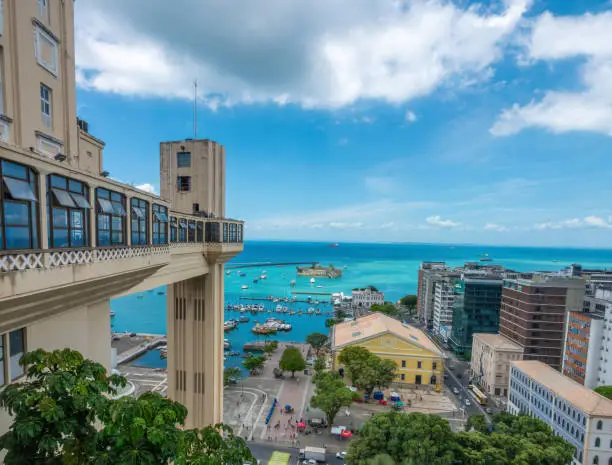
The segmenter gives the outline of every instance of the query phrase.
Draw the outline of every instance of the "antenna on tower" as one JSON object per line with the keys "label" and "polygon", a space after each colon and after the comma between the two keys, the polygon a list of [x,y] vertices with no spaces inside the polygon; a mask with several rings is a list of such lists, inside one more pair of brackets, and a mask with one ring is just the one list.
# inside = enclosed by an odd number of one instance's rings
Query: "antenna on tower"
{"label": "antenna on tower", "polygon": [[197,138],[197,79],[195,79],[194,82],[194,104],[193,113],[194,111],[193,118],[194,139],[195,141]]}

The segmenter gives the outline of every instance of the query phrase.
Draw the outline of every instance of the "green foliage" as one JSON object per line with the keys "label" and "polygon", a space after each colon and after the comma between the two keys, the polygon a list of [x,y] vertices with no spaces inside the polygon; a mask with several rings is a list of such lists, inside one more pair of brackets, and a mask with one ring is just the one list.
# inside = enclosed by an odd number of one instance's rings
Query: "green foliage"
{"label": "green foliage", "polygon": [[348,317],[348,313],[344,310],[341,308],[337,310],[336,309],[335,315],[337,320],[339,321],[343,321]]}
{"label": "green foliage", "polygon": [[395,305],[388,303],[384,303],[386,304],[378,305],[372,305],[371,307],[371,311],[374,312],[379,312],[387,315],[391,317],[395,317],[399,315],[399,313]]}
{"label": "green foliage", "polygon": [[242,374],[242,371],[237,367],[231,367],[224,369],[224,386],[226,386],[230,384],[232,380],[232,379],[236,380],[241,378]]}
{"label": "green foliage", "polygon": [[175,465],[242,465],[246,462],[257,463],[246,443],[242,438],[234,436],[231,428],[221,424],[213,426],[209,426],[199,430],[195,429],[186,431],[177,458],[174,462]]}
{"label": "green foliage", "polygon": [[377,288],[375,286],[371,285],[370,285],[363,288],[354,288],[351,290],[356,291],[366,291],[364,290],[369,289],[373,292],[379,292]]}
{"label": "green foliage", "polygon": [[306,338],[306,342],[314,349],[315,353],[318,357],[321,350],[328,344],[329,340],[328,336],[324,334],[317,332],[309,334]]}
{"label": "green foliage", "polygon": [[41,463],[50,464],[62,463],[64,458],[71,463],[84,463],[95,450],[96,431],[94,425],[99,413],[104,411],[110,401],[106,395],[115,393],[113,386],[125,387],[126,379],[115,375],[107,376],[105,368],[100,364],[84,359],[80,353],[67,349],[50,352],[38,350],[25,354],[19,362],[27,367],[27,377],[24,382],[7,385],[0,393],[0,406],[8,410],[15,420],[9,430],[0,439],[0,449],[8,449],[4,462],[8,465]]}
{"label": "green foliage", "polygon": [[409,309],[413,309],[416,307],[417,301],[417,296],[415,295],[406,295],[400,299],[400,304],[409,308]]}
{"label": "green foliage", "polygon": [[351,346],[343,349],[338,357],[338,361],[346,366],[348,366],[353,362],[364,360],[366,360],[373,356],[371,352],[365,348],[358,346]]}
{"label": "green foliage", "polygon": [[321,358],[320,357],[316,359],[313,366],[313,370],[318,373],[324,371],[326,367],[325,361]]}
{"label": "green foliage", "polygon": [[305,369],[306,363],[299,349],[295,347],[290,346],[285,349],[283,353],[279,362],[279,368],[284,371],[292,371],[292,377],[296,376],[295,375],[295,371],[300,371]]}
{"label": "green foliage", "polygon": [[382,359],[361,346],[354,346],[343,349],[338,358],[339,362],[345,365],[347,369],[347,374],[353,385],[357,386],[362,389],[367,395],[371,395],[375,387],[383,388],[389,386],[393,381],[397,373],[397,366],[394,361],[386,359]]}
{"label": "green foliage", "polygon": [[274,340],[270,340],[272,341],[267,341],[264,346],[264,352],[268,355],[272,354],[278,347],[278,341]]}
{"label": "green foliage", "polygon": [[336,319],[332,318],[329,318],[325,320],[325,327],[330,328],[336,324]]}
{"label": "green foliage", "polygon": [[367,465],[396,465],[395,461],[392,457],[387,454],[378,454],[372,458],[367,460]]}
{"label": "green foliage", "polygon": [[243,362],[243,366],[248,370],[251,372],[258,369],[263,367],[266,359],[262,356],[256,356],[258,357],[253,357],[245,359]]}
{"label": "green foliage", "polygon": [[465,431],[469,431],[473,430],[482,432],[483,433],[487,433],[489,425],[484,415],[471,415],[468,420],[465,426]]}
{"label": "green foliage", "polygon": [[601,386],[596,388],[595,387],[594,391],[605,397],[609,399],[612,399],[612,386]]}
{"label": "green foliage", "polygon": [[353,399],[353,394],[351,390],[347,388],[343,381],[337,374],[329,372],[324,372],[317,376],[315,392],[311,400],[311,406],[320,409],[325,413],[328,425],[332,425],[336,415],[343,406],[349,406]]}

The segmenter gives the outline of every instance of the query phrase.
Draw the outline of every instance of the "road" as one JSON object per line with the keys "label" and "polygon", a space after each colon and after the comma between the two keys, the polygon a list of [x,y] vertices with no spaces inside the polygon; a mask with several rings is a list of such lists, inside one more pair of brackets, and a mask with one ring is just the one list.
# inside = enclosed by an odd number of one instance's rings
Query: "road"
{"label": "road", "polygon": [[[285,452],[290,454],[289,465],[295,465],[297,462],[299,452],[297,448],[279,447],[272,444],[263,444],[249,443],[249,448],[254,456],[260,461],[260,465],[268,465],[273,452],[276,451]],[[326,454],[326,460],[329,465],[342,465],[343,461],[335,457],[335,454]]]}

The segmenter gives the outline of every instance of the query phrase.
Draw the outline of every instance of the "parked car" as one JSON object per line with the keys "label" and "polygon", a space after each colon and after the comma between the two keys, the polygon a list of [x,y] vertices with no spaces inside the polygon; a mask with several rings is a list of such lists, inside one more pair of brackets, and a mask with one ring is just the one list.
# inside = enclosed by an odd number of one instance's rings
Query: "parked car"
{"label": "parked car", "polygon": [[493,412],[492,408],[488,407],[485,410],[487,414],[492,414]]}
{"label": "parked car", "polygon": [[465,404],[466,406],[470,406],[471,404],[471,403],[470,399],[465,398],[467,399],[465,399]]}
{"label": "parked car", "polygon": [[459,393],[459,391],[457,387],[453,387],[452,390],[453,394],[458,395]]}
{"label": "parked car", "polygon": [[336,454],[336,458],[344,460],[346,456],[346,451],[341,451],[343,452],[337,452]]}

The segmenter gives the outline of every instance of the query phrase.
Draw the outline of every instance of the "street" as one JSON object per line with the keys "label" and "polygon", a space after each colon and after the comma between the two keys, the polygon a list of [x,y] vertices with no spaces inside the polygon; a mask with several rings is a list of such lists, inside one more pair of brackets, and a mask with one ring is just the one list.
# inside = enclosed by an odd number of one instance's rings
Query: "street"
{"label": "street", "polygon": [[[260,465],[268,465],[274,451],[284,452],[290,454],[289,465],[294,465],[297,463],[299,450],[298,448],[292,448],[279,446],[272,444],[261,444],[249,443],[249,448],[254,456],[260,461]],[[344,463],[342,460],[335,457],[335,453],[328,453],[326,456],[326,462],[331,465],[335,464],[340,465]]]}

